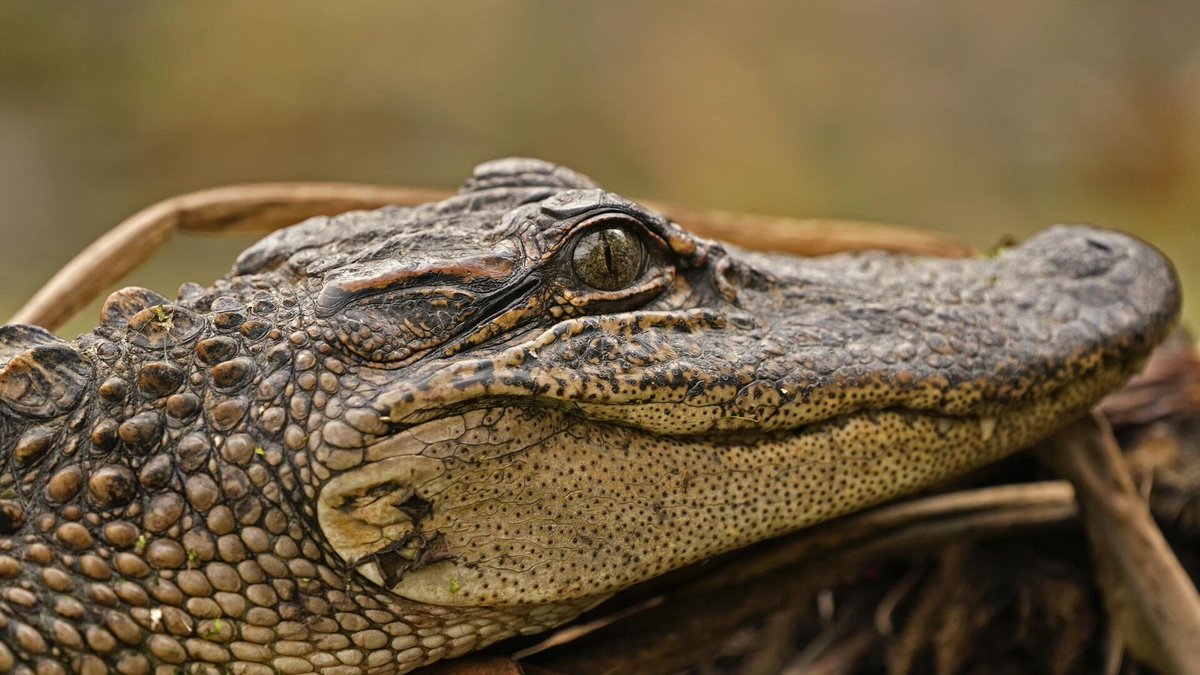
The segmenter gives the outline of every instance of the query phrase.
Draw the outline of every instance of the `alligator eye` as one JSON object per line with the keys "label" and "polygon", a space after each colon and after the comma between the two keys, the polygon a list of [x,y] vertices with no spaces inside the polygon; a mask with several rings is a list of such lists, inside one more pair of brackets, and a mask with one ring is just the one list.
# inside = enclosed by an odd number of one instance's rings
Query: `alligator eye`
{"label": "alligator eye", "polygon": [[624,228],[613,227],[593,230],[583,235],[575,245],[572,262],[575,275],[587,285],[602,291],[614,291],[626,288],[639,279],[645,266],[646,251],[641,239]]}

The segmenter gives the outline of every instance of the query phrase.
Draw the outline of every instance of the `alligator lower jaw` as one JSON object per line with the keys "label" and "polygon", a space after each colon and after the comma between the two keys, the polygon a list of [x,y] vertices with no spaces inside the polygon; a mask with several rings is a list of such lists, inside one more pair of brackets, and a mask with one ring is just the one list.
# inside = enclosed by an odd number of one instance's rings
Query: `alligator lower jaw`
{"label": "alligator lower jaw", "polygon": [[710,435],[664,436],[631,426],[583,418],[555,403],[533,399],[475,400],[486,407],[453,413],[406,428],[366,449],[369,462],[332,479],[319,498],[322,530],[342,556],[363,577],[409,600],[440,606],[508,606],[555,604],[566,600],[584,602],[700,560],[925,489],[1029,446],[1086,409],[1126,377],[1125,369],[1098,369],[1089,376],[1064,385],[1050,396],[982,414],[950,416],[933,412],[891,408],[842,415],[788,431]]}
{"label": "alligator lower jaw", "polygon": [[[464,488],[459,494],[446,473],[412,487],[413,476],[434,473],[431,460],[406,450],[325,487],[361,494],[390,508],[345,514],[341,501],[321,495],[321,524],[327,536],[361,576],[405,599],[435,606],[557,605],[564,601],[588,603],[672,569],[761,540],[781,535],[927,487],[939,481],[1006,455],[1017,444],[1030,439],[1021,414],[994,417],[942,417],[893,411],[847,416],[751,443],[730,438],[676,445],[688,456],[674,458],[670,466],[658,466],[653,436],[631,441],[645,444],[628,462],[611,463],[607,475],[625,505],[659,501],[663,485],[677,496],[646,509],[647,514],[658,508],[658,516],[642,518],[593,488],[592,495],[553,507],[553,529],[566,533],[586,532],[595,541],[623,541],[623,544],[599,551],[595,545],[579,545],[575,536],[569,541],[539,538],[540,529],[502,532],[489,539],[492,522],[500,510],[480,522],[481,529],[465,518],[480,494]],[[373,513],[393,514],[414,492],[429,500],[429,513],[415,520],[389,517],[388,521],[363,524]],[[591,453],[610,456],[607,447],[569,448],[573,460],[584,466],[591,464]],[[550,489],[544,494],[513,495],[507,501],[562,499],[570,490]],[[501,542],[523,552],[507,562],[498,562],[493,544]],[[475,469],[479,474],[500,473],[510,468],[487,458]],[[703,518],[689,499],[720,505],[712,518]],[[729,497],[718,498],[705,489],[716,478],[728,484]],[[703,466],[719,460],[726,475],[701,474]],[[513,528],[537,515],[513,514]],[[563,567],[593,570],[574,576],[559,572]],[[653,562],[653,572],[628,560]],[[628,470],[626,476],[613,475],[619,463]],[[520,558],[541,550],[546,559]],[[669,475],[661,480],[650,480],[660,469]],[[541,463],[537,458],[521,460],[526,467]],[[680,537],[684,546],[668,545],[671,537]]]}

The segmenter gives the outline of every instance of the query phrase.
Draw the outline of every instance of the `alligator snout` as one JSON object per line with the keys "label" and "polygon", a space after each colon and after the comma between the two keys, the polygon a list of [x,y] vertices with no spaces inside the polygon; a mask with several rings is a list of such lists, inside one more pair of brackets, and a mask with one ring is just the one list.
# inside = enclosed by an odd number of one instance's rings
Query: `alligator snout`
{"label": "alligator snout", "polygon": [[[1126,233],[1083,225],[1061,225],[1049,229],[1026,241],[1020,248],[1031,253],[1031,259],[1036,260],[1040,249],[1048,264],[1053,266],[1053,274],[1078,279],[1103,277],[1111,284],[1136,284],[1136,288],[1157,289],[1174,297],[1173,301],[1178,303],[1178,291],[1175,271],[1166,258],[1154,247]],[[1160,302],[1172,300],[1164,295]]]}
{"label": "alligator snout", "polygon": [[1085,226],[1057,226],[1032,238],[1016,249],[1003,255],[1008,270],[1018,282],[1024,279],[1025,288],[1013,292],[1017,302],[1039,320],[1053,319],[1062,324],[1074,324],[1069,334],[1089,333],[1092,342],[1112,348],[1135,348],[1156,344],[1174,324],[1180,308],[1181,298],[1177,275],[1171,263],[1154,247],[1127,234]]}

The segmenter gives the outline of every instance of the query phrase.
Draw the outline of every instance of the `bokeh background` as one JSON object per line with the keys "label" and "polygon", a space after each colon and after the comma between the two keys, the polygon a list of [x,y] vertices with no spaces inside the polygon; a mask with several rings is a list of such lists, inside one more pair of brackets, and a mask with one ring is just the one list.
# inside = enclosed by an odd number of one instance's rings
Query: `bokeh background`
{"label": "bokeh background", "polygon": [[[877,220],[944,230],[981,247],[1058,222],[1092,222],[1136,232],[1173,256],[1192,298],[1185,309],[1193,326],[1200,316],[1200,3],[1167,0],[939,1],[851,0],[837,3],[604,1],[322,2],[250,2],[0,3],[0,319],[9,316],[51,273],[104,230],[152,201],[185,191],[244,181],[319,179],[453,187],[480,161],[516,153],[567,163],[625,194],[728,210]],[[246,241],[177,238],[152,264],[127,281],[172,295],[181,281],[207,282],[225,272]],[[94,308],[61,331],[70,336],[93,325]]]}

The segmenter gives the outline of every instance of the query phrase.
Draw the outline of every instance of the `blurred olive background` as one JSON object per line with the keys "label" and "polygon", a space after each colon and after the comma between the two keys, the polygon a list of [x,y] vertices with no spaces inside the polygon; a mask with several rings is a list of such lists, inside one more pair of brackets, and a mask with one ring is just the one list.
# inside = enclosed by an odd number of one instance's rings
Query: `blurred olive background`
{"label": "blurred olive background", "polygon": [[[1172,255],[1193,298],[1200,286],[1200,3],[1073,0],[1042,2],[852,0],[840,3],[712,2],[304,2],[2,3],[0,17],[0,317],[8,317],[51,273],[104,230],[143,206],[175,193],[236,182],[305,179],[453,186],[482,160],[519,153],[564,162],[622,193],[704,207],[767,213],[868,219],[940,229],[982,247],[1059,222],[1092,222],[1135,232]],[[186,279],[205,283],[226,271],[245,241],[179,238],[129,282],[170,294]],[[60,332],[71,335],[93,325],[94,309]],[[1194,326],[1200,316],[1194,299],[1186,310]]]}

